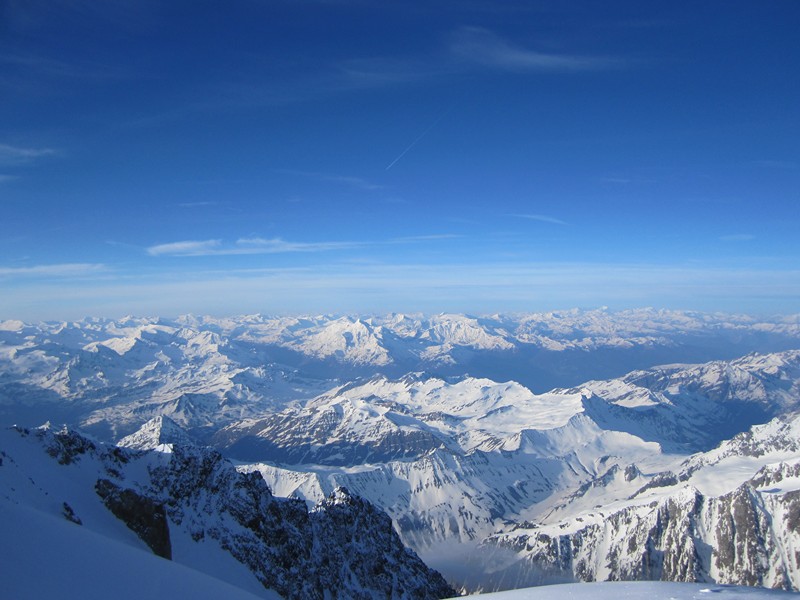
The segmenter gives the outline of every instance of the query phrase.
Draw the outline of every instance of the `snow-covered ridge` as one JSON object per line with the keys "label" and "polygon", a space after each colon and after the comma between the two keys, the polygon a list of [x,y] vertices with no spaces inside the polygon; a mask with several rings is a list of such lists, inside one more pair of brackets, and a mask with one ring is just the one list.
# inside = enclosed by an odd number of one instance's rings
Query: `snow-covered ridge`
{"label": "snow-covered ridge", "polygon": [[108,441],[134,432],[145,420],[164,414],[185,428],[208,428],[259,415],[265,407],[279,407],[316,396],[340,382],[381,374],[395,378],[414,371],[431,371],[442,377],[471,375],[496,381],[513,380],[540,392],[565,383],[574,385],[596,376],[621,375],[633,369],[690,355],[695,360],[730,356],[739,347],[772,351],[800,345],[800,322],[796,316],[759,320],[744,316],[644,310],[617,313],[604,310],[476,317],[446,314],[431,316],[394,314],[378,317],[330,316],[272,318],[257,315],[223,318],[185,316],[175,319],[126,317],[118,320],[92,319],[71,322],[26,324],[18,321],[0,322],[0,418],[36,423],[52,418],[77,424]]}
{"label": "snow-covered ridge", "polygon": [[[298,408],[289,409],[270,419],[242,423],[220,430],[218,442],[234,452],[244,449],[231,440],[248,440],[246,449],[274,461],[241,468],[258,470],[279,493],[315,501],[340,484],[380,505],[391,515],[400,534],[424,558],[470,589],[489,589],[509,580],[521,585],[544,581],[529,574],[517,579],[518,564],[496,576],[487,565],[499,563],[490,545],[475,546],[496,530],[528,522],[552,529],[554,539],[623,510],[642,510],[656,499],[688,493],[712,498],[729,494],[749,479],[794,481],[794,470],[758,471],[770,463],[800,461],[800,427],[790,415],[800,409],[800,352],[792,351],[770,355],[749,355],[733,361],[652,368],[613,381],[590,382],[578,388],[537,395],[513,383],[500,384],[472,378],[453,382],[417,375],[395,380],[382,378],[340,387]],[[441,547],[455,545],[477,557],[466,569],[443,560]],[[579,577],[564,565],[553,567],[555,580]],[[603,578],[605,572],[595,569],[586,578]],[[733,440],[724,439],[734,423]],[[620,544],[634,534],[625,530]],[[767,426],[758,424],[775,417]]]}
{"label": "snow-covered ridge", "polygon": [[165,444],[185,446],[192,446],[197,443],[176,423],[168,417],[161,415],[149,420],[136,432],[119,440],[117,446],[137,450],[154,450]]}
{"label": "snow-covered ridge", "polygon": [[90,319],[72,322],[26,324],[7,320],[0,325],[0,417],[34,424],[51,418],[74,423],[107,440],[117,439],[136,430],[145,420],[164,414],[186,428],[206,428],[258,416],[263,410],[314,397],[339,383],[380,374],[395,378],[413,371],[429,371],[441,377],[462,377],[468,374],[497,381],[513,380],[541,392],[556,386],[575,385],[593,377],[617,376],[637,368],[688,356],[696,360],[733,357],[737,348],[775,350],[800,345],[800,325],[796,316],[760,320],[738,315],[715,315],[646,309],[616,313],[604,310],[476,317],[444,314],[432,316],[392,314],[378,317],[324,316],[271,318],[258,315],[222,318],[184,316],[176,319],[126,317],[118,320]]}
{"label": "snow-covered ridge", "polygon": [[[66,421],[87,428],[99,440],[119,440],[124,447],[159,451],[142,455],[179,458],[201,454],[201,445],[211,443],[234,458],[253,462],[237,468],[249,477],[260,474],[277,495],[297,497],[313,507],[341,487],[385,510],[402,540],[455,582],[476,591],[539,580],[521,556],[510,559],[501,537],[546,534],[552,539],[577,536],[600,545],[586,562],[586,579],[636,571],[604,569],[611,548],[650,548],[638,527],[618,527],[619,540],[590,528],[611,518],[652,524],[659,507],[700,497],[704,503],[750,510],[744,500],[726,504],[720,500],[743,486],[751,488],[766,532],[773,523],[784,550],[796,543],[783,535],[780,509],[769,504],[800,490],[800,428],[792,417],[800,408],[800,350],[789,350],[700,363],[637,367],[626,374],[537,392],[513,377],[499,379],[466,373],[483,364],[492,372],[542,373],[541,364],[568,369],[617,356],[633,358],[680,355],[706,340],[767,340],[780,346],[795,342],[796,319],[777,319],[768,327],[750,318],[644,311],[627,313],[630,323],[615,325],[619,313],[572,311],[547,315],[468,317],[456,315],[271,319],[266,317],[92,320],[75,323],[32,325],[8,322],[0,330],[0,416],[12,422]],[[767,582],[795,585],[779,550],[755,544],[767,567],[750,570]],[[100,488],[106,498],[128,497],[112,475]],[[555,579],[580,578],[571,565],[551,563]],[[520,326],[525,322],[547,344],[520,341]],[[707,578],[711,562],[701,555],[692,568]],[[651,547],[672,553],[671,541],[652,538]],[[675,524],[675,541],[695,535]],[[136,493],[159,504],[164,502],[138,487]],[[705,519],[697,527],[717,527],[717,521]],[[712,539],[698,534],[698,549]]]}
{"label": "snow-covered ridge", "polygon": [[520,432],[526,429],[553,429],[566,425],[572,417],[583,410],[581,393],[536,395],[515,382],[500,383],[468,377],[455,382],[417,375],[395,380],[379,377],[360,383],[341,387],[308,402],[305,406],[286,409],[260,419],[250,419],[234,423],[219,430],[212,439],[213,443],[240,459],[261,459],[293,464],[303,463],[341,465],[382,462],[400,458],[419,458],[441,447],[459,453],[500,448],[511,449],[520,446]]}
{"label": "snow-covered ridge", "polygon": [[[93,539],[106,539],[95,547],[125,544],[137,552],[155,554],[265,598],[314,599],[349,597],[443,598],[454,594],[441,577],[403,546],[391,527],[388,516],[340,487],[309,511],[302,502],[275,498],[258,473],[242,474],[212,449],[174,444],[145,452],[106,446],[67,429],[10,429],[0,430],[0,529],[14,529],[7,519],[27,514],[26,519],[38,524],[41,545],[61,544],[63,522],[91,533]],[[19,552],[3,563],[7,580],[17,572],[29,572],[27,565],[37,560],[38,553]],[[93,559],[78,570],[91,568]],[[48,576],[45,568],[40,575],[45,581]]]}
{"label": "snow-covered ridge", "polygon": [[610,439],[609,431],[655,445],[666,451],[688,453],[709,449],[727,438],[784,413],[800,410],[800,351],[789,351],[765,356],[754,354],[732,361],[693,365],[660,367],[635,372],[616,380],[589,382],[578,388],[536,394],[515,382],[502,383],[468,377],[453,382],[415,373],[394,381],[381,377],[341,386],[306,403],[252,419],[235,422],[218,430],[211,441],[238,459],[295,465],[308,464],[348,466],[402,459],[418,459],[441,448],[459,454],[498,450],[552,456],[593,440]]}

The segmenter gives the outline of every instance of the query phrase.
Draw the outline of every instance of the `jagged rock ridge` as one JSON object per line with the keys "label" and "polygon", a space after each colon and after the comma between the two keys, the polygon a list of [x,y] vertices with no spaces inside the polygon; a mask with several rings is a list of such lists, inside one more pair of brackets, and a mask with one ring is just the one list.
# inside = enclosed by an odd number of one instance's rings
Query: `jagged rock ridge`
{"label": "jagged rock ridge", "polygon": [[[685,582],[708,582],[797,590],[800,586],[800,490],[777,492],[755,487],[765,481],[755,478],[720,497],[709,497],[689,487],[660,500],[603,515],[602,519],[574,531],[559,532],[557,527],[522,529],[488,538],[484,543],[490,546],[509,563],[493,575],[497,579],[513,580],[519,586],[559,581],[620,581],[653,580]],[[797,465],[793,465],[791,470],[796,478]]]}
{"label": "jagged rock ridge", "polygon": [[[165,445],[160,452],[134,451],[100,444],[67,429],[61,431],[12,429],[4,431],[4,462],[0,472],[4,501],[14,502],[27,493],[29,504],[41,503],[45,509],[53,503],[49,496],[64,498],[59,506],[71,508],[62,517],[91,528],[105,522],[107,530],[113,527],[101,513],[106,510],[118,518],[156,554],[192,565],[205,552],[226,554],[248,568],[263,585],[287,598],[306,599],[341,598],[441,598],[453,595],[453,590],[400,542],[387,515],[341,488],[310,511],[302,501],[275,498],[259,473],[240,473],[215,450],[195,446]],[[67,476],[74,483],[62,492],[52,480]],[[14,476],[25,483],[24,489],[13,483]],[[53,477],[38,476],[56,470]],[[36,473],[36,480],[26,472]]]}

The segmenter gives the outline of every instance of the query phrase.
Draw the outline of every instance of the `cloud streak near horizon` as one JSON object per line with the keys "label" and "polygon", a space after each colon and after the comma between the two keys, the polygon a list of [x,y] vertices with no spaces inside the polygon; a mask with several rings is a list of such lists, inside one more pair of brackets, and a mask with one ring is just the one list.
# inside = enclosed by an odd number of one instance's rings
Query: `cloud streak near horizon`
{"label": "cloud streak near horizon", "polygon": [[0,267],[0,277],[52,277],[63,278],[85,276],[99,273],[107,271],[108,267],[104,264],[92,263],[65,263],[61,264],[54,264],[40,265],[25,267]]}
{"label": "cloud streak near horizon", "polygon": [[[9,289],[0,300],[0,313],[9,318],[71,318],[85,315],[116,316],[129,313],[170,316],[190,312],[227,315],[249,312],[288,312],[331,312],[366,313],[421,310],[418,297],[426,297],[425,312],[508,312],[580,307],[634,308],[651,305],[675,309],[748,311],[768,303],[775,312],[785,312],[800,293],[800,270],[761,270],[714,267],[673,267],[649,264],[614,265],[610,264],[551,263],[534,266],[515,264],[491,263],[483,264],[407,264],[333,265],[299,268],[164,273],[148,275],[127,273],[80,285],[61,284],[56,278],[29,286]],[[36,314],[36,306],[55,293],[63,300],[58,311]],[[686,304],[687,289],[694,301]]]}
{"label": "cloud streak near horizon", "polygon": [[253,238],[240,238],[231,245],[224,245],[221,239],[215,239],[196,241],[189,240],[160,244],[151,246],[146,249],[147,253],[152,256],[167,256],[188,257],[211,256],[226,256],[260,254],[323,252],[353,248],[365,244],[361,242],[289,242],[279,238],[268,239],[255,237]]}

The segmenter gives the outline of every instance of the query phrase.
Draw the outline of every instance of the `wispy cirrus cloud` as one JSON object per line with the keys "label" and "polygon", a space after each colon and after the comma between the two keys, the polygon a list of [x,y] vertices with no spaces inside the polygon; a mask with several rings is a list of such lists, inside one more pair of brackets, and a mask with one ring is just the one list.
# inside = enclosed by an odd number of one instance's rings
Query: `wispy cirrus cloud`
{"label": "wispy cirrus cloud", "polygon": [[106,65],[99,63],[76,62],[72,61],[68,62],[48,57],[32,54],[0,54],[0,64],[4,65],[7,71],[15,71],[21,74],[35,74],[38,79],[49,79],[97,81],[103,79],[119,79],[123,77],[123,73]]}
{"label": "wispy cirrus cloud", "polygon": [[151,126],[182,117],[189,113],[215,111],[221,108],[242,108],[291,104],[338,94],[438,82],[478,69],[496,69],[514,72],[579,72],[622,68],[631,65],[632,61],[613,56],[585,55],[539,51],[512,43],[489,29],[478,27],[461,27],[444,36],[437,51],[425,54],[383,56],[357,56],[329,61],[324,57],[305,73],[266,81],[262,79],[262,65],[258,63],[233,79],[212,81],[197,89],[179,108],[152,115],[146,115],[128,122],[129,127]]}
{"label": "wispy cirrus cloud", "polygon": [[727,242],[742,242],[754,240],[756,236],[752,234],[746,234],[733,234],[720,236],[719,240]]}
{"label": "wispy cirrus cloud", "polygon": [[490,30],[480,27],[463,27],[451,35],[449,49],[452,55],[462,60],[485,67],[514,71],[574,71],[601,70],[625,66],[625,62],[617,58],[598,56],[587,56],[542,52],[514,45],[500,37]]}
{"label": "wispy cirrus cloud", "polygon": [[370,182],[363,178],[351,176],[331,175],[323,176],[320,178],[325,180],[346,185],[367,191],[373,191],[383,189],[384,186]]}
{"label": "wispy cirrus cloud", "polygon": [[457,239],[465,236],[458,234],[445,233],[443,234],[430,234],[407,236],[400,237],[390,240],[390,243],[407,243],[431,241],[442,240]]}
{"label": "wispy cirrus cloud", "polygon": [[266,238],[254,237],[252,238],[241,238],[230,244],[224,244],[222,240],[216,239],[196,241],[182,241],[162,244],[151,246],[146,249],[151,256],[172,256],[181,257],[204,256],[225,256],[286,253],[304,253],[323,252],[353,248],[365,244],[361,242],[292,242],[277,238]]}
{"label": "wispy cirrus cloud", "polygon": [[220,239],[211,239],[213,240],[194,241],[188,240],[154,245],[147,248],[147,253],[153,256],[199,256],[212,254],[219,251],[222,243]]}
{"label": "wispy cirrus cloud", "polygon": [[50,148],[36,148],[15,146],[7,144],[0,144],[0,164],[10,165],[27,163],[39,158],[55,154],[55,150]]}
{"label": "wispy cirrus cloud", "polygon": [[104,264],[92,263],[63,263],[61,264],[54,264],[30,266],[26,267],[0,267],[0,277],[6,278],[19,277],[70,277],[85,276],[99,273],[108,270]]}
{"label": "wispy cirrus cloud", "polygon": [[354,188],[365,191],[376,191],[384,188],[383,185],[377,184],[360,177],[307,171],[288,169],[281,169],[276,171],[278,172],[313,179],[330,182]]}
{"label": "wispy cirrus cloud", "polygon": [[257,238],[243,238],[236,241],[236,246],[240,253],[273,253],[296,252],[326,252],[326,251],[347,249],[365,245],[363,242],[351,242],[347,241],[335,242],[289,242],[279,238],[274,238],[268,239],[256,237]]}
{"label": "wispy cirrus cloud", "polygon": [[340,62],[336,67],[339,76],[338,81],[338,86],[343,89],[366,89],[416,83],[426,79],[435,74],[445,74],[448,69],[441,64],[404,59],[380,57],[371,57],[359,59],[351,59]]}
{"label": "wispy cirrus cloud", "polygon": [[196,201],[194,202],[182,202],[177,204],[178,207],[183,208],[198,208],[218,205],[220,203],[213,201]]}
{"label": "wispy cirrus cloud", "polygon": [[507,216],[521,219],[525,219],[560,225],[568,225],[568,223],[560,219],[551,216],[539,214],[508,214]]}

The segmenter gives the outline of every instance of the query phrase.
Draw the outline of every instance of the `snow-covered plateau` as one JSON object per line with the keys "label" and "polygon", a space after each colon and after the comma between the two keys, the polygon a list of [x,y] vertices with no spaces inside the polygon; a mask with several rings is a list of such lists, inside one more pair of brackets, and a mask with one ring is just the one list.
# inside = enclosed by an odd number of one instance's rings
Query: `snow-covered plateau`
{"label": "snow-covered plateau", "polygon": [[[153,598],[182,581],[213,597],[217,585],[266,598],[441,598],[459,592],[485,592],[572,582],[649,580],[698,583],[703,585],[603,584],[621,598],[634,589],[653,596],[683,598],[742,594],[730,585],[800,590],[800,317],[766,318],[645,309],[618,313],[604,310],[492,316],[266,317],[87,320],[65,323],[0,322],[0,521],[4,539],[46,540],[47,550],[37,557],[36,544],[26,541],[2,557],[21,597],[41,597],[71,574],[92,580],[91,554],[102,554],[109,579],[127,563],[152,574]],[[33,578],[40,561],[59,562],[50,577]],[[558,587],[558,594],[579,598],[589,587]],[[549,588],[516,592],[532,599]]]}

